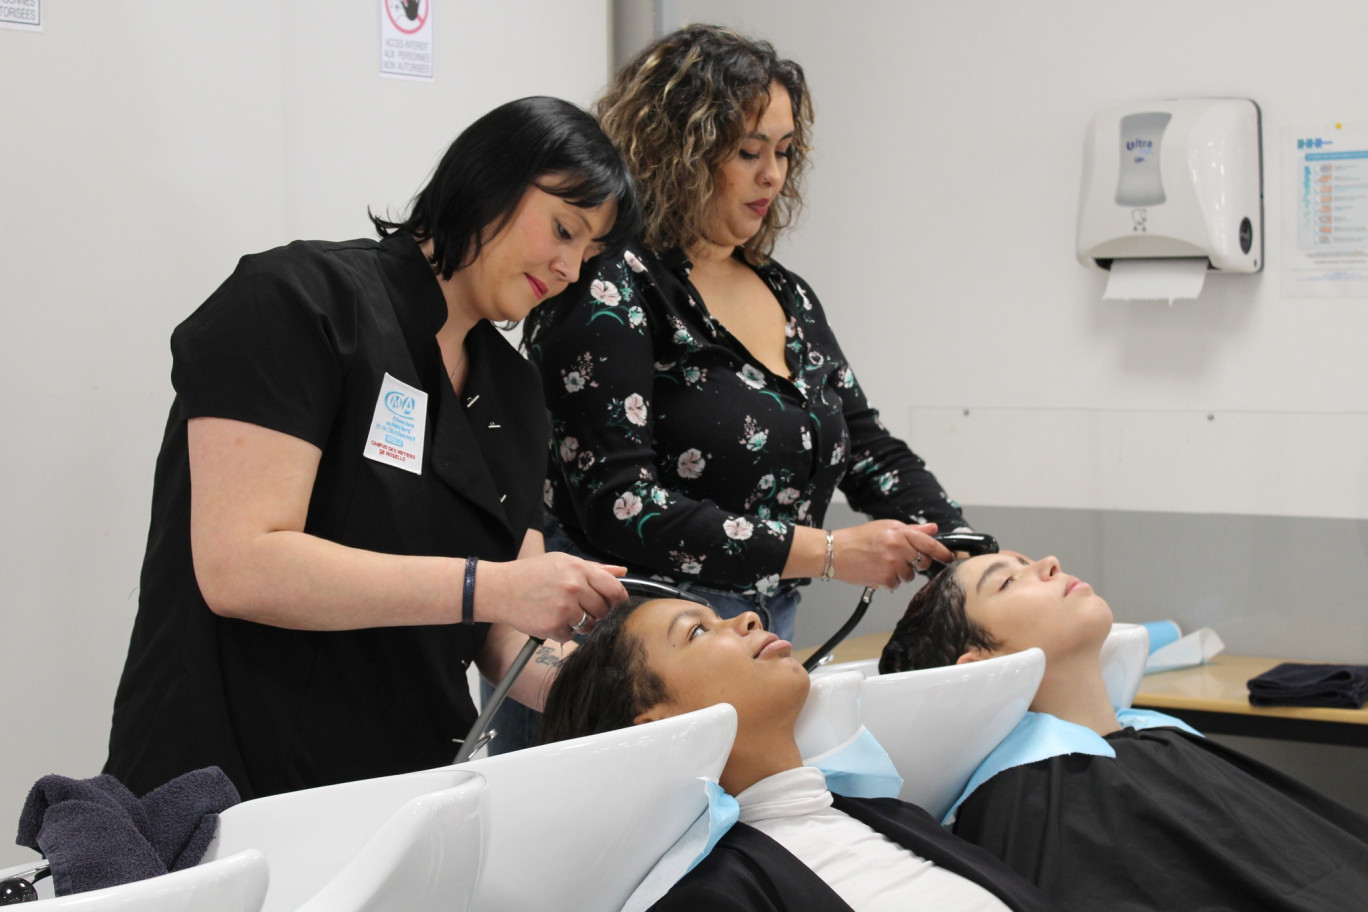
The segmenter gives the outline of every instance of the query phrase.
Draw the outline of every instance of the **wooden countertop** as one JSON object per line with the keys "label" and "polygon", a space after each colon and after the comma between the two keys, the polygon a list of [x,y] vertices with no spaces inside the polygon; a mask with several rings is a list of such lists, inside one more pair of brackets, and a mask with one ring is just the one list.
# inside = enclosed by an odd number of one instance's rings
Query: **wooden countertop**
{"label": "wooden countertop", "polygon": [[1263,717],[1368,725],[1368,707],[1357,709],[1282,706],[1264,707],[1251,705],[1248,700],[1247,680],[1283,662],[1296,660],[1236,655],[1221,653],[1204,665],[1145,675],[1134,703],[1137,707],[1223,713]]}

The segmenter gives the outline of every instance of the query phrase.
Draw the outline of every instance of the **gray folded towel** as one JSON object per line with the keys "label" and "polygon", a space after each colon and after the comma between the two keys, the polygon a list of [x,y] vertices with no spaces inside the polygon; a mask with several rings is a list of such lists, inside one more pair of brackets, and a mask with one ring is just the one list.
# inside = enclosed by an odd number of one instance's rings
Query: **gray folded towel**
{"label": "gray folded towel", "polygon": [[219,812],[239,802],[238,793],[226,775],[215,766],[183,775],[138,799],[113,776],[103,775],[81,781],[58,775],[43,776],[31,789],[20,816],[17,843],[45,854],[51,868],[55,894],[68,895],[144,879],[197,864],[216,831]]}

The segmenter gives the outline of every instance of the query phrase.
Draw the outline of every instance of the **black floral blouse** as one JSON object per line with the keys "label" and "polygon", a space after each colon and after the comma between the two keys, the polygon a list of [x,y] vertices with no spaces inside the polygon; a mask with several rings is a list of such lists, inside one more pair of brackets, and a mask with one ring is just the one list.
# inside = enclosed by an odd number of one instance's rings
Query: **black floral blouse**
{"label": "black floral blouse", "polygon": [[962,514],[918,456],[888,433],[865,398],[814,295],[799,278],[776,263],[754,268],[787,312],[786,358],[791,380],[764,368],[709,312],[689,280],[690,262],[679,250],[657,256],[636,247],[600,263],[597,273],[535,310],[524,332],[529,355],[540,369],[554,428],[544,500],[572,540],[586,551],[645,574],[743,592],[776,593],[796,525],[820,526],[837,486],[854,508],[877,518],[937,522],[942,532],[966,527]]}

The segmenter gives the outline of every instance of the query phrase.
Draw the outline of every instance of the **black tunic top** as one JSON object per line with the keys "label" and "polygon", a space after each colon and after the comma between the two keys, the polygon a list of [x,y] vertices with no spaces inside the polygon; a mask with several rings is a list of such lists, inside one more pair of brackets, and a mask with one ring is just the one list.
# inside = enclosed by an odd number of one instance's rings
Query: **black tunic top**
{"label": "black tunic top", "polygon": [[[140,794],[182,773],[212,764],[224,768],[244,798],[448,764],[475,716],[464,671],[486,637],[487,625],[378,628],[343,632],[294,631],[215,616],[205,604],[194,577],[189,540],[190,485],[185,422],[201,415],[241,420],[301,438],[323,450],[304,531],[349,547],[396,554],[513,559],[529,528],[539,528],[548,429],[535,370],[489,324],[479,323],[466,339],[470,371],[462,401],[456,400],[434,336],[447,317],[444,299],[421,252],[411,238],[332,244],[305,241],[243,259],[234,274],[173,333],[175,394],[156,471],[151,524],[138,611],[115,707],[107,770]],[[421,474],[363,456],[385,374],[428,394]]]}
{"label": "black tunic top", "polygon": [[875,409],[868,403],[814,293],[799,278],[776,263],[754,268],[787,315],[785,358],[791,377],[780,377],[764,366],[711,315],[689,279],[690,261],[678,250],[657,257],[636,245],[619,258],[602,260],[596,275],[535,311],[527,330],[529,356],[540,368],[554,424],[547,504],[577,546],[638,572],[745,592],[776,592],[796,525],[820,526],[838,485],[854,508],[877,518],[937,522],[944,533],[964,526],[963,516],[919,457],[884,428]]}
{"label": "black tunic top", "polygon": [[[738,823],[726,832],[711,852],[652,907],[652,912],[696,912],[701,909],[719,912],[850,912],[850,906],[816,874],[780,844],[753,827]],[[833,795],[834,807],[937,866],[984,887],[1012,910],[1041,910],[1054,908],[1039,891],[991,855],[953,836],[920,808],[896,799],[860,799]]]}
{"label": "black tunic top", "polygon": [[982,846],[1041,887],[1066,910],[1240,910],[1320,912],[1363,907],[1368,895],[1368,820],[1263,764],[1200,737],[1167,727],[1139,730],[1125,729],[1106,738],[1117,757],[1071,754],[1007,769],[983,784],[960,806],[954,833]]}

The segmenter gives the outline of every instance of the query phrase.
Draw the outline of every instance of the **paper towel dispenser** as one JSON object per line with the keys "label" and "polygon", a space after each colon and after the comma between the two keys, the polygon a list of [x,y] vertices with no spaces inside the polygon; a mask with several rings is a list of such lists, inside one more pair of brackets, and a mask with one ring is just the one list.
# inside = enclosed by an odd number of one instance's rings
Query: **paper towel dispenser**
{"label": "paper towel dispenser", "polygon": [[1207,258],[1209,270],[1250,274],[1263,269],[1263,236],[1261,125],[1259,105],[1248,99],[1176,99],[1121,106],[1098,112],[1091,121],[1085,144],[1077,233],[1077,255],[1084,264],[1110,269],[1115,259]]}

